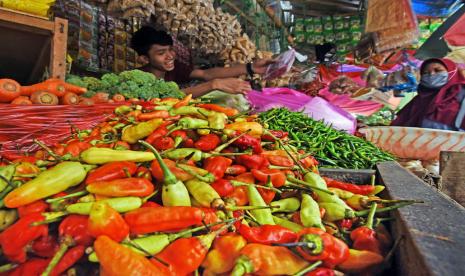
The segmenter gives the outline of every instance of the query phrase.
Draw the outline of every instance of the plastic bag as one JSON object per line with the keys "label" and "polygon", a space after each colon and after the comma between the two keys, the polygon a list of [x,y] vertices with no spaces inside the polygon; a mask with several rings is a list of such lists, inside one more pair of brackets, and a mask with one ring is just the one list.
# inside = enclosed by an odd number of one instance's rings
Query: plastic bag
{"label": "plastic bag", "polygon": [[265,73],[263,77],[264,80],[269,80],[278,78],[283,75],[290,71],[291,68],[294,62],[296,57],[296,53],[294,49],[290,49],[277,57],[276,62],[268,66]]}
{"label": "plastic bag", "polygon": [[33,143],[33,139],[37,139],[49,146],[53,145],[69,136],[73,127],[82,130],[91,128],[104,121],[111,115],[116,107],[121,105],[121,103],[114,103],[112,104],[100,104],[89,106],[53,105],[49,106],[45,105],[32,105],[28,106],[14,105],[4,105],[0,106],[0,116],[2,119],[0,122],[0,154],[24,152],[33,152],[38,149],[37,145]]}
{"label": "plastic bag", "polygon": [[202,101],[206,101],[212,103],[228,107],[234,108],[240,111],[241,112],[247,111],[250,109],[250,105],[246,98],[243,95],[239,94],[231,94],[221,91],[215,90],[201,97]]}
{"label": "plastic bag", "polygon": [[322,120],[336,129],[345,131],[351,134],[355,133],[356,125],[356,120],[351,114],[319,97],[310,97],[298,91],[286,88],[265,88],[262,92],[252,91],[247,94],[247,97],[253,107],[255,112],[263,112],[273,108],[285,107],[293,111],[303,111],[304,113],[317,120]]}

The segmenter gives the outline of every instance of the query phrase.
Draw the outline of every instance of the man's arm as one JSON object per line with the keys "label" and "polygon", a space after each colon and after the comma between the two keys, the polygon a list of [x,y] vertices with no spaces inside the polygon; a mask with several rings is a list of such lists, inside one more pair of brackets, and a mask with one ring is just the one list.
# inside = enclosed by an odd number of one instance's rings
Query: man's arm
{"label": "man's arm", "polygon": [[[232,78],[239,77],[239,76],[247,74],[247,68],[245,64],[239,64],[229,67],[217,67],[204,70],[198,69],[193,70],[190,75],[190,79],[200,79],[208,81],[215,79]],[[264,74],[268,65],[272,64],[275,60],[267,59],[258,60],[252,64],[252,70],[257,74]]]}
{"label": "man's arm", "polygon": [[234,78],[227,78],[223,79],[216,79],[194,86],[189,87],[182,90],[187,94],[192,94],[193,97],[199,97],[213,90],[219,90],[233,94],[240,93],[244,93],[251,90],[250,84],[240,79]]}

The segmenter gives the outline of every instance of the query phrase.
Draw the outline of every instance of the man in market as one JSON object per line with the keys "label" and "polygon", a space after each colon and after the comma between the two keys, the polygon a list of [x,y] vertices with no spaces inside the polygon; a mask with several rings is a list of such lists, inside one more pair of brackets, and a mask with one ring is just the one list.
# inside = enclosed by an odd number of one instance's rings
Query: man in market
{"label": "man in market", "polygon": [[218,67],[204,70],[196,69],[191,65],[187,65],[176,60],[176,54],[173,48],[173,40],[171,36],[163,31],[159,31],[149,26],[144,26],[134,34],[131,42],[131,46],[138,54],[141,60],[147,64],[139,69],[152,73],[158,78],[162,78],[167,81],[173,81],[179,84],[184,84],[194,79],[204,80],[206,82],[183,89],[185,93],[194,95],[192,97],[199,97],[213,90],[219,90],[234,94],[245,93],[252,89],[249,83],[238,78],[239,76],[247,74],[264,74],[268,65],[273,63],[273,60],[263,59],[245,65],[241,64],[226,68]]}

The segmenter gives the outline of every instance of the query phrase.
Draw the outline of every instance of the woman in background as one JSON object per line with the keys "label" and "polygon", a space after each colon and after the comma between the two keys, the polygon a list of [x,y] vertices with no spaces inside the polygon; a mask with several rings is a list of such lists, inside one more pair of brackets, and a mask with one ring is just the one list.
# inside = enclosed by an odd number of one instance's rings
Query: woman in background
{"label": "woman in background", "polygon": [[430,59],[425,61],[422,65],[420,69],[421,76],[418,88],[418,95],[398,113],[398,117],[392,122],[393,126],[417,127],[459,131],[465,131],[465,79],[459,70],[456,63],[448,59]]}

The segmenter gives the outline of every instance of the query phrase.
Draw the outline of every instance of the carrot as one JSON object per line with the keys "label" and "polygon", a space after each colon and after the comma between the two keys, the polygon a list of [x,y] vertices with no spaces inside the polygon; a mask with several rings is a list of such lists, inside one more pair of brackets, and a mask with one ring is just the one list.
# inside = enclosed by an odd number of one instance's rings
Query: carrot
{"label": "carrot", "polygon": [[19,83],[14,80],[10,79],[0,79],[0,102],[6,103],[10,102],[17,97],[21,95],[21,87]]}
{"label": "carrot", "polygon": [[14,99],[11,103],[11,104],[20,105],[31,105],[32,103],[32,101],[28,98],[30,97],[24,96],[18,96],[18,97]]}
{"label": "carrot", "polygon": [[60,100],[60,103],[64,105],[78,105],[79,103],[79,98],[75,93],[71,92],[66,92]]}
{"label": "carrot", "polygon": [[112,100],[116,102],[124,102],[126,100],[124,96],[121,94],[115,94],[114,96],[113,94]]}
{"label": "carrot", "polygon": [[61,80],[57,80],[53,79],[54,80],[50,80],[39,83],[29,86],[25,86],[21,87],[21,95],[26,96],[30,96],[35,92],[39,91],[52,93],[57,96],[61,97],[65,94],[66,90]]}
{"label": "carrot", "polygon": [[64,87],[66,91],[75,93],[75,94],[79,95],[87,92],[87,88],[82,87],[68,83],[60,79],[54,78],[50,78],[45,81],[46,82],[60,82]]}
{"label": "carrot", "polygon": [[96,103],[107,103],[109,99],[109,94],[104,92],[98,92],[90,98]]}
{"label": "carrot", "polygon": [[94,105],[95,101],[89,98],[87,98],[81,97],[79,103],[79,105]]}
{"label": "carrot", "polygon": [[58,98],[55,94],[45,91],[36,91],[31,94],[31,101],[33,104],[50,105],[57,105],[59,102]]}

